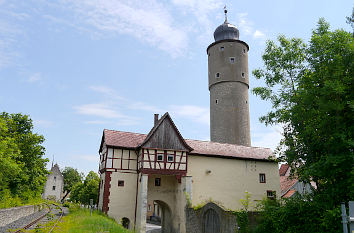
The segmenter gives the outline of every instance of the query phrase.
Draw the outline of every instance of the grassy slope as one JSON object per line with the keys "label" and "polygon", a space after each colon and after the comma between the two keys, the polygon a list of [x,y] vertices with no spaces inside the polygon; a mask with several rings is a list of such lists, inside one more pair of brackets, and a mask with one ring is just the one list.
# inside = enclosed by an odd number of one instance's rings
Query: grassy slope
{"label": "grassy slope", "polygon": [[105,232],[128,233],[133,233],[125,229],[114,220],[99,212],[95,211],[92,212],[92,216],[90,216],[90,211],[86,209],[81,209],[73,207],[70,210],[70,214],[64,217],[63,218],[54,231],[56,233],[71,233],[94,232]]}

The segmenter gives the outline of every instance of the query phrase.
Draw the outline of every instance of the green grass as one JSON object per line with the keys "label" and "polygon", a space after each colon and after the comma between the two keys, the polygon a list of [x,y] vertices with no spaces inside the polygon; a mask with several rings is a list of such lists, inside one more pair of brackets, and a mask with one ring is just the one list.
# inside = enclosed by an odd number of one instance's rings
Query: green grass
{"label": "green grass", "polygon": [[91,232],[95,233],[101,232],[130,233],[134,233],[124,228],[113,219],[110,218],[101,212],[95,211],[92,212],[92,216],[90,216],[90,211],[87,209],[81,209],[71,205],[70,212],[67,216],[63,217],[61,221],[57,226],[53,232],[56,233],[74,233]]}

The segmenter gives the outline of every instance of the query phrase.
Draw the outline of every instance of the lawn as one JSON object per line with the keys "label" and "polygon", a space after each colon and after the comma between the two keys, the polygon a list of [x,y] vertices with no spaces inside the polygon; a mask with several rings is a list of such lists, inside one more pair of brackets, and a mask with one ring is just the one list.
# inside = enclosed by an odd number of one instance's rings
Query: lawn
{"label": "lawn", "polygon": [[82,209],[71,205],[70,212],[67,216],[63,217],[61,221],[53,232],[58,233],[73,233],[92,232],[96,233],[101,232],[129,233],[134,233],[124,228],[114,220],[101,213],[102,212],[93,211],[91,217],[89,209]]}

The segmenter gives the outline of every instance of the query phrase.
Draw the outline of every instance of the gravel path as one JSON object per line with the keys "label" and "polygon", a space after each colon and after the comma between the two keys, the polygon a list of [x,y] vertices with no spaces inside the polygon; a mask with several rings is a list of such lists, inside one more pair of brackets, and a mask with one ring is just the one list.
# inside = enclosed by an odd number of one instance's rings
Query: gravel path
{"label": "gravel path", "polygon": [[25,217],[23,217],[5,226],[1,227],[0,226],[0,231],[1,233],[6,232],[8,232],[9,229],[16,229],[22,227],[23,227],[29,223],[30,222],[34,220],[47,212],[49,210],[46,208],[42,210],[38,212],[37,212]]}
{"label": "gravel path", "polygon": [[146,233],[161,233],[161,226],[149,223],[146,223]]}

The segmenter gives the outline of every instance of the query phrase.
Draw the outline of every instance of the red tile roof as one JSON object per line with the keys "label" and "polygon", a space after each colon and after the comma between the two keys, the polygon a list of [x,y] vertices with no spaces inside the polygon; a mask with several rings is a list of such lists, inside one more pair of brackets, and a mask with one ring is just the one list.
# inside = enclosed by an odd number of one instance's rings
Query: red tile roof
{"label": "red tile roof", "polygon": [[280,176],[280,185],[281,193],[283,194],[287,192],[297,181],[298,183],[298,179],[294,178],[295,179],[290,179],[289,176]]}
{"label": "red tile roof", "polygon": [[287,164],[282,164],[279,170],[279,174],[280,176],[284,176],[286,173],[289,167],[289,165]]}
{"label": "red tile roof", "polygon": [[[272,156],[272,152],[269,148],[250,147],[238,145],[221,143],[206,141],[193,140],[189,139],[185,139],[186,143],[193,149],[189,154],[202,155],[217,156],[235,158],[247,159],[268,160],[269,157]],[[110,130],[104,129],[104,136],[103,140],[105,141],[106,145],[110,146],[135,149],[139,147],[144,140],[147,135],[143,134],[128,132]]]}
{"label": "red tile roof", "polygon": [[282,197],[285,198],[289,198],[295,194],[296,190],[292,189],[291,189],[285,193]]}

